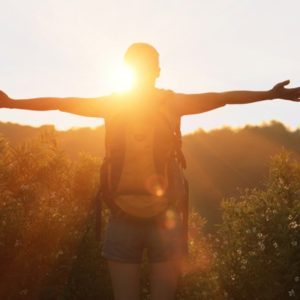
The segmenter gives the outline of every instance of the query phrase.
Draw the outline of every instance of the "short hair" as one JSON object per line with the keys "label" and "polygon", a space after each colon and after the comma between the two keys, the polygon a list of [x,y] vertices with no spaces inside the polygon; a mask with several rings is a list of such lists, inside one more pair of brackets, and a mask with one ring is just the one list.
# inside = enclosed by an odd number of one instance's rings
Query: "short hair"
{"label": "short hair", "polygon": [[130,64],[134,64],[132,65],[138,64],[141,62],[147,61],[156,66],[160,65],[159,64],[159,54],[157,50],[152,46],[150,44],[144,43],[133,43],[127,50],[124,56],[125,61]]}

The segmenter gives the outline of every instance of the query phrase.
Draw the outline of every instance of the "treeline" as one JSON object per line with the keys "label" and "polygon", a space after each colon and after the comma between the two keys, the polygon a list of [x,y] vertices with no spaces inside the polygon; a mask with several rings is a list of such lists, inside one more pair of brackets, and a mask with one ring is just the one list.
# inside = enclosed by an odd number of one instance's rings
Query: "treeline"
{"label": "treeline", "polygon": [[[196,208],[208,221],[207,231],[212,229],[215,223],[220,223],[220,203],[223,198],[238,195],[240,189],[255,187],[261,187],[268,174],[268,164],[270,157],[284,148],[298,156],[300,151],[300,129],[291,131],[279,122],[274,121],[262,126],[247,126],[238,130],[227,128],[218,129],[207,132],[201,130],[183,137],[183,149],[186,156],[188,167],[186,171],[186,175],[190,183],[190,200],[191,206]],[[63,131],[56,131],[54,127],[50,125],[37,128],[8,123],[0,123],[0,134],[14,145],[27,141],[38,136],[45,131],[54,133],[60,146],[72,159],[76,160],[81,152],[88,153],[101,159],[104,153],[104,127],[100,126],[95,129],[85,128]]]}

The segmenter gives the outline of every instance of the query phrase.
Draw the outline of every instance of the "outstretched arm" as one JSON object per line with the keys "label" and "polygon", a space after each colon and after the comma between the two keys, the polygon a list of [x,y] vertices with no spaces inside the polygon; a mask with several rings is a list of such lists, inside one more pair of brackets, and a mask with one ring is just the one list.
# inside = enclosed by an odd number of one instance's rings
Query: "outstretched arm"
{"label": "outstretched arm", "polygon": [[21,99],[15,100],[8,97],[5,93],[0,91],[0,108],[10,108],[32,110],[42,111],[49,110],[58,110],[75,114],[80,115],[91,117],[104,117],[106,113],[108,106],[110,102],[109,100],[110,96],[106,96],[97,98],[57,98],[49,97],[26,99]]}
{"label": "outstretched arm", "polygon": [[265,100],[278,99],[282,99],[294,101],[300,101],[300,87],[296,88],[285,88],[285,85],[289,84],[289,80],[282,82],[277,84],[271,89],[267,91],[233,91],[217,93],[189,94],[176,94],[176,109],[180,115],[196,114],[207,111],[215,109],[223,106],[227,104],[243,104],[261,101]]}

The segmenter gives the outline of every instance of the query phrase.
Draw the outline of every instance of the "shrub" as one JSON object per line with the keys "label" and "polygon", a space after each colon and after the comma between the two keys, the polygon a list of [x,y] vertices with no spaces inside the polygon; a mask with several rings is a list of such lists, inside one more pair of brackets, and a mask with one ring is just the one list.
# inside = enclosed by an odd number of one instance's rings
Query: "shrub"
{"label": "shrub", "polygon": [[[80,159],[72,163],[64,152],[60,150],[54,133],[46,131],[35,140],[13,147],[2,138],[0,140],[0,264],[1,271],[0,280],[0,299],[16,299],[21,296],[31,299],[56,299],[70,294],[74,280],[88,286],[89,282],[75,276],[73,270],[83,263],[88,276],[94,269],[86,270],[92,256],[99,244],[98,239],[94,236],[92,243],[87,245],[91,252],[85,253],[82,245],[90,242],[89,237],[94,230],[95,214],[93,210],[93,201],[98,187],[99,175],[99,161],[87,154],[81,154]],[[101,272],[106,264],[98,257],[98,273],[107,277],[107,272]],[[80,292],[86,292],[84,288],[79,288]],[[103,281],[106,291],[108,285]],[[100,275],[94,279],[98,280]]]}
{"label": "shrub", "polygon": [[215,267],[220,279],[220,285],[226,291],[229,299],[277,299],[300,298],[300,179],[300,164],[291,158],[290,154],[283,152],[272,158],[269,175],[263,190],[246,190],[239,199],[235,198],[224,200],[222,205],[223,215],[223,221],[219,229],[215,242],[215,250],[218,254]]}
{"label": "shrub", "polygon": [[[98,188],[100,160],[86,153],[81,153],[77,161],[71,161],[65,153],[61,151],[54,133],[46,131],[35,140],[13,147],[4,138],[0,139],[0,299],[100,299],[109,300],[113,298],[111,285],[106,263],[101,257],[102,239],[109,214],[107,207],[102,210],[102,227],[99,235],[95,197]],[[270,172],[263,189],[248,189],[241,193],[240,197],[223,200],[221,210],[223,218],[215,234],[203,233],[207,222],[193,208],[190,213],[189,226],[189,257],[183,262],[184,273],[180,280],[176,299],[187,299],[191,300],[206,299],[218,300],[229,299],[300,299],[300,164],[287,153],[283,152],[273,158],[270,165]],[[144,257],[142,268],[142,299],[149,299],[148,264]]]}

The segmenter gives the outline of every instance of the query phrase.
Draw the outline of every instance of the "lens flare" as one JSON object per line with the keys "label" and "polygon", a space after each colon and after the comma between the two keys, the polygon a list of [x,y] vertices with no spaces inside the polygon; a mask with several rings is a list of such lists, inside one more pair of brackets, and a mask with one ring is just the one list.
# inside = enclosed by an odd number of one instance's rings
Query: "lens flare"
{"label": "lens flare", "polygon": [[167,229],[171,229],[175,228],[176,224],[176,216],[175,212],[171,209],[169,209],[166,211],[166,215],[165,226]]}
{"label": "lens flare", "polygon": [[146,189],[153,195],[160,197],[164,195],[167,187],[167,185],[166,181],[164,177],[159,175],[151,175],[153,176],[149,176],[146,181],[145,184]]}

